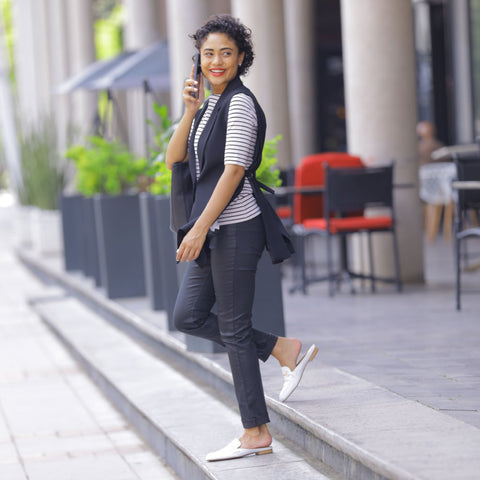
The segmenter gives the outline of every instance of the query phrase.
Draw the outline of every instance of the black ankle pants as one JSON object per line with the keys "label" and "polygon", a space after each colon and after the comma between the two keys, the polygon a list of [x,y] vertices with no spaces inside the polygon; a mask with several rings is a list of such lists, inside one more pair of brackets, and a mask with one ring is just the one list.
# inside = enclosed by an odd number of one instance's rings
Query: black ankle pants
{"label": "black ankle pants", "polygon": [[[251,428],[269,422],[264,395],[258,359],[266,362],[277,340],[277,336],[254,329],[252,325],[252,310],[254,298],[257,265],[265,246],[265,240],[262,219],[258,216],[251,220],[235,224],[221,226],[219,230],[209,233],[210,262],[205,266],[200,268],[195,261],[189,264],[177,297],[174,316],[176,328],[183,332],[214,341],[226,348],[228,355],[237,399],[244,428]],[[216,301],[218,315],[211,311]]]}

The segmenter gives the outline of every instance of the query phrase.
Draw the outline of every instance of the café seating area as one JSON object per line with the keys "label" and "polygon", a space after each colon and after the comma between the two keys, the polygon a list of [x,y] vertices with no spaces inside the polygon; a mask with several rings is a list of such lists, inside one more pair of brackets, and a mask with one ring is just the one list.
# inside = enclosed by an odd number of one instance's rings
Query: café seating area
{"label": "caf\u00e9 seating area", "polygon": [[[292,293],[298,290],[306,294],[308,285],[316,282],[327,281],[329,286],[329,295],[334,296],[335,292],[345,280],[348,283],[351,291],[355,291],[353,279],[369,280],[371,291],[375,291],[377,280],[396,283],[397,290],[401,290],[400,270],[393,201],[393,164],[379,167],[366,167],[360,157],[340,152],[331,152],[312,155],[304,157],[296,169],[293,191],[293,225],[291,229],[297,249],[296,269],[297,277],[290,289]],[[391,232],[393,240],[393,252],[395,267],[395,276],[391,278],[376,276],[373,261],[372,233]],[[366,234],[368,247],[368,270],[361,272],[352,270],[349,260],[347,237],[353,234]],[[326,237],[326,245],[327,273],[322,275],[309,274],[307,267],[310,239],[316,236]],[[337,265],[334,265],[333,238],[338,237],[339,251]]]}
{"label": "caf\u00e9 seating area", "polygon": [[[279,189],[278,194],[287,199],[278,210],[291,233],[296,246],[296,254],[293,263],[293,278],[289,289],[290,293],[299,291],[306,295],[310,284],[327,281],[329,294],[332,298],[345,282],[352,293],[356,293],[356,286],[360,284],[363,291],[366,282],[372,292],[376,292],[376,282],[393,283],[398,292],[402,292],[401,263],[399,258],[394,199],[394,188],[403,186],[394,184],[394,163],[373,166],[365,165],[360,157],[341,152],[329,152],[305,156],[289,175],[287,185]],[[462,272],[480,267],[480,150],[452,153],[453,162],[445,161],[422,165],[419,170],[419,195],[425,206],[425,248],[434,243],[438,237],[441,223],[443,225],[443,240],[450,243],[453,239],[452,252],[455,262],[455,272],[451,272],[455,285],[456,309],[460,310]],[[374,263],[374,244],[371,237],[385,233],[391,234],[394,275],[390,277],[377,275]],[[361,253],[365,258],[360,262],[361,268],[356,271],[352,268],[350,254],[351,243],[350,238],[354,235],[363,236]],[[325,263],[320,273],[309,266],[313,256],[321,256]],[[321,252],[315,244],[315,237],[323,238]]]}

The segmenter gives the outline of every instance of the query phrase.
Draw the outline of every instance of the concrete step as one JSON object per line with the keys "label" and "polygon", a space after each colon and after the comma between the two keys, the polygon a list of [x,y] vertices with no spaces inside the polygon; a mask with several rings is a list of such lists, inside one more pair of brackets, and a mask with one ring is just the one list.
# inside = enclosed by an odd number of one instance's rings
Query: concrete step
{"label": "concrete step", "polygon": [[209,393],[142,347],[73,297],[32,300],[32,306],[41,317],[52,329],[108,397],[153,448],[173,469],[184,480],[207,479],[230,480],[250,478],[275,479],[330,479],[341,480],[340,476],[313,458],[277,437],[273,443],[274,454],[247,458],[233,461],[208,463],[204,460],[206,453],[219,448],[240,434],[242,429],[238,414],[213,395]]}
{"label": "concrete step", "polygon": [[[362,480],[402,479],[471,480],[473,472],[480,471],[480,430],[463,422],[333,367],[321,363],[321,352],[307,370],[301,386],[285,405],[276,401],[282,383],[278,367],[273,361],[262,365],[262,373],[272,427],[306,452],[349,479]],[[232,381],[225,354],[204,355],[188,352],[180,336],[167,332],[164,326],[166,322],[161,313],[153,315],[144,299],[109,300],[82,277],[64,273],[60,265],[23,252],[20,256],[30,268],[67,289],[111,322],[159,356],[163,357],[190,378],[199,379],[225,398],[233,398]]]}

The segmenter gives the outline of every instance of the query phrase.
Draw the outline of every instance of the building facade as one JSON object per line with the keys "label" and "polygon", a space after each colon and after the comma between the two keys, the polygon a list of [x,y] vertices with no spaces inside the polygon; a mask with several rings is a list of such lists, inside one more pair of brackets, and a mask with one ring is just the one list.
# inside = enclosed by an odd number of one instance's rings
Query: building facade
{"label": "building facade", "polygon": [[[232,13],[252,29],[256,56],[254,64],[245,82],[256,94],[267,115],[267,139],[282,134],[278,161],[282,169],[295,165],[307,154],[324,151],[347,151],[359,155],[371,164],[380,164],[394,159],[396,163],[396,181],[412,187],[396,191],[400,238],[402,274],[406,281],[423,281],[423,230],[417,184],[418,170],[416,124],[418,120],[429,120],[436,125],[439,138],[447,144],[472,142],[480,132],[480,0],[261,0],[123,0],[125,9],[125,48],[142,48],[161,38],[169,44],[171,89],[168,101],[173,118],[182,114],[181,94],[185,77],[189,74],[194,48],[189,35],[213,13]],[[24,123],[40,122],[47,114],[55,116],[66,143],[68,125],[84,134],[90,131],[97,101],[96,93],[83,91],[61,96],[55,94],[55,87],[96,60],[93,36],[93,0],[14,0],[17,33],[16,70],[20,117]],[[142,151],[146,128],[140,92],[129,92],[118,99],[128,123],[127,140],[132,149]],[[376,261],[386,273],[393,269],[387,247],[380,241],[375,249]]]}

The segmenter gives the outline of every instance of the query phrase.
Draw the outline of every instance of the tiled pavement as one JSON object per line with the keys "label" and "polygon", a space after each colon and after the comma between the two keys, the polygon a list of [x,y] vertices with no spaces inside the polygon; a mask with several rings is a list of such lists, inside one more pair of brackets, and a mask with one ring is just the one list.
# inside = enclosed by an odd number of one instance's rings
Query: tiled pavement
{"label": "tiled pavement", "polygon": [[[470,424],[475,427],[480,427],[480,303],[480,271],[464,275],[466,286],[474,287],[478,292],[463,296],[463,308],[460,313],[454,310],[453,271],[453,257],[450,244],[441,240],[426,249],[426,285],[406,285],[404,293],[398,294],[389,286],[382,287],[377,294],[363,293],[351,296],[346,289],[332,299],[328,298],[325,285],[313,285],[308,296],[284,294],[284,303],[287,332],[302,339],[306,343],[313,341],[320,346],[319,361],[311,365],[312,372],[326,364],[334,366],[415,401]],[[133,310],[145,308],[142,302],[127,300],[121,303]],[[273,361],[262,366],[266,378],[274,377],[270,372],[277,368]],[[227,363],[223,354],[211,355],[220,364]],[[266,382],[267,393],[273,392],[278,386]],[[299,394],[299,401],[295,406],[301,409],[303,400]],[[24,289],[28,282],[20,282]],[[288,287],[288,274],[285,282]]]}
{"label": "tiled pavement", "polygon": [[93,384],[51,332],[32,311],[25,301],[28,296],[44,296],[48,290],[17,261],[9,247],[11,229],[5,209],[0,208],[0,306],[0,480],[170,480],[177,478],[135,433]]}

